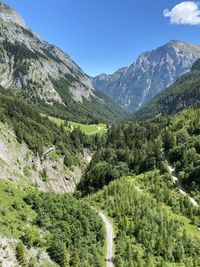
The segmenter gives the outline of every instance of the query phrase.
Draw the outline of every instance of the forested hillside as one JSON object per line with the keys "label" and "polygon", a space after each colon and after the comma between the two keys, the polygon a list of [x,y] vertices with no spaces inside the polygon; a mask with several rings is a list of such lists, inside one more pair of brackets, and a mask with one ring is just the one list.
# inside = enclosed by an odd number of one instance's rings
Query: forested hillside
{"label": "forested hillside", "polygon": [[162,138],[159,125],[155,122],[148,122],[142,123],[133,122],[122,125],[114,126],[109,129],[106,139],[101,140],[104,144],[99,144],[103,147],[97,151],[88,167],[82,180],[78,187],[83,193],[87,194],[96,191],[113,180],[129,174],[138,174],[157,168],[165,172],[166,168],[163,160],[162,149]]}
{"label": "forested hillside", "polygon": [[200,235],[199,231],[195,225],[199,225],[199,220],[200,210],[196,208],[184,197],[179,194],[172,183],[170,176],[166,175],[162,176],[157,172],[150,172],[143,175],[123,178],[112,182],[101,191],[88,198],[91,204],[106,211],[113,220],[116,234],[115,243],[115,257],[114,264],[118,267],[134,267],[143,266],[154,267],[167,266],[171,267],[176,266],[191,266],[196,267],[200,265]]}
{"label": "forested hillside", "polygon": [[155,119],[143,122],[130,122],[123,125],[110,127],[106,139],[103,139],[103,147],[97,151],[88,167],[82,180],[78,188],[85,194],[94,192],[106,185],[111,181],[119,178],[125,175],[135,175],[152,170],[159,169],[161,173],[167,172],[167,157],[176,168],[178,175],[188,190],[198,197],[200,183],[199,179],[200,175],[199,168],[199,148],[200,138],[199,134],[200,124],[200,109],[188,109],[176,116],[166,117],[161,116]]}
{"label": "forested hillside", "polygon": [[[25,190],[21,189],[9,182],[0,180],[0,196],[3,200],[0,204],[1,215],[0,226],[0,236],[7,237],[9,242],[15,242],[11,245],[16,247],[16,256],[12,256],[11,262],[15,262],[16,266],[36,266],[51,267],[59,266],[63,267],[72,266],[82,266],[86,267],[91,266],[102,266],[103,258],[104,234],[103,228],[100,219],[87,204],[77,200],[68,194],[62,195],[58,195],[51,193],[40,193],[36,190]],[[5,255],[5,261],[9,256],[3,251],[7,248],[0,247],[1,255]],[[18,243],[20,239],[24,243]],[[43,259],[42,255],[46,255]]]}
{"label": "forested hillside", "polygon": [[[59,266],[63,267],[70,266],[102,266],[103,259],[104,233],[101,221],[97,214],[85,203],[76,199],[69,194],[65,194],[59,195],[52,192],[47,193],[43,193],[29,186],[25,179],[28,179],[30,171],[36,171],[36,166],[31,162],[30,168],[26,167],[23,177],[16,173],[14,182],[8,182],[8,176],[2,181],[2,173],[0,179],[0,198],[3,200],[0,205],[0,211],[1,215],[0,224],[0,244],[4,243],[0,247],[0,253],[5,256],[3,261],[7,260],[8,264],[15,262],[16,266],[44,266]],[[59,157],[63,159],[63,165],[70,169],[74,165],[80,165],[78,154],[83,153],[84,149],[91,150],[95,149],[96,145],[96,137],[86,135],[78,127],[70,130],[65,130],[63,123],[59,126],[52,122],[46,117],[40,115],[39,110],[16,98],[1,88],[0,95],[0,119],[1,123],[13,131],[11,136],[1,136],[6,132],[1,132],[0,137],[1,143],[0,149],[2,154],[5,149],[2,142],[2,138],[7,138],[8,142],[16,135],[18,143],[28,147],[28,153],[32,153],[40,159],[41,163],[46,161],[45,151],[53,146],[55,150],[54,155],[55,159],[53,168],[57,169],[56,160]],[[48,164],[40,174],[41,181],[48,183]],[[13,163],[0,158],[1,167]],[[58,175],[57,180],[62,179]],[[16,251],[12,249],[16,247]]]}
{"label": "forested hillside", "polygon": [[[56,153],[64,156],[64,163],[69,167],[73,164],[80,164],[76,154],[86,148],[92,150],[94,155],[85,172],[74,196],[69,194],[59,195],[52,193],[42,193],[33,188],[25,189],[22,184],[18,187],[11,182],[0,182],[0,194],[5,201],[1,203],[0,235],[14,238],[16,244],[16,262],[29,263],[37,267],[38,261],[45,262],[44,255],[48,255],[48,264],[40,266],[51,266],[55,263],[59,266],[102,266],[104,259],[104,241],[105,237],[102,222],[97,214],[92,208],[105,210],[113,221],[116,236],[115,240],[115,253],[114,262],[116,266],[200,266],[200,238],[199,234],[200,220],[199,206],[194,206],[186,196],[181,195],[168,172],[168,161],[175,167],[177,175],[186,191],[199,202],[199,193],[200,189],[199,178],[200,109],[188,109],[175,116],[162,116],[143,122],[132,121],[119,125],[108,126],[108,132],[102,135],[86,136],[77,127],[70,131],[65,129],[63,125],[56,125],[46,117],[41,115],[36,109],[8,94],[2,89],[0,94],[1,108],[0,116],[1,121],[13,129],[19,142],[25,143],[31,151],[43,157],[44,148],[54,145],[56,149]],[[34,257],[31,249],[42,252],[42,256]]]}
{"label": "forested hillside", "polygon": [[83,173],[87,165],[96,146],[96,139],[95,135],[86,135],[77,127],[73,127],[67,128],[63,125],[68,123],[63,120],[60,125],[55,124],[46,116],[42,116],[39,109],[31,106],[13,96],[1,88],[0,93],[0,166],[1,178],[9,179],[18,184],[22,184],[25,186],[31,185],[43,191],[53,191],[58,193],[73,192]]}
{"label": "forested hillside", "polygon": [[190,109],[184,111],[178,116],[172,117],[168,125],[165,129],[163,136],[164,148],[169,159],[175,167],[177,174],[183,185],[191,193],[200,201],[200,164],[200,109]]}
{"label": "forested hillside", "polygon": [[78,151],[80,151],[85,147],[92,147],[93,138],[86,135],[79,130],[79,128],[75,128],[72,132],[66,132],[63,125],[58,126],[52,122],[46,117],[40,115],[39,110],[18,99],[14,96],[9,96],[7,92],[3,88],[0,91],[0,103],[1,107],[0,112],[0,120],[4,123],[8,123],[10,127],[14,129],[16,135],[19,143],[24,142],[28,145],[29,149],[33,151],[36,155],[38,153],[41,158],[44,152],[44,149],[50,147],[54,145],[58,153],[64,155],[66,159],[65,164],[70,167],[73,164],[77,164],[77,159],[76,155]]}

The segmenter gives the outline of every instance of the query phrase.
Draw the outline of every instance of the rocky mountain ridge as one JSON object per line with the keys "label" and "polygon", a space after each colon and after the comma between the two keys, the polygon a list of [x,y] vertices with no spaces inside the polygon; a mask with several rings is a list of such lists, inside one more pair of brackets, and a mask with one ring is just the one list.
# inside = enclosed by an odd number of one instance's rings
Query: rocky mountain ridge
{"label": "rocky mountain ridge", "polygon": [[189,71],[192,65],[200,56],[200,46],[189,43],[173,40],[163,46],[149,52],[142,53],[132,65],[127,68],[123,68],[110,75],[103,74],[98,76],[93,79],[93,85],[114,99],[120,106],[129,111],[135,111],[142,107],[156,95],[163,90],[175,82],[179,76]]}
{"label": "rocky mountain ridge", "polygon": [[[86,117],[92,117],[92,107],[90,111],[90,103],[94,102],[97,107],[103,107],[107,113],[107,119],[111,116],[114,108],[120,112],[111,101],[98,92],[94,87],[90,79],[71,58],[57,47],[44,41],[31,31],[18,13],[14,10],[2,2],[0,2],[0,85],[7,89],[11,89],[30,102],[33,103],[44,102],[42,103],[53,105],[53,104],[60,105],[60,109],[64,109],[70,113],[71,107],[77,105],[79,109],[81,108],[86,110]],[[83,103],[84,101],[89,101],[87,111]],[[102,117],[106,117],[103,113]]]}
{"label": "rocky mountain ridge", "polygon": [[184,109],[191,108],[198,108],[200,105],[200,59],[198,59],[193,65],[190,71],[179,77],[175,83],[157,95],[146,105],[135,113],[134,116],[140,119],[150,119],[161,115],[169,115],[178,113]]}

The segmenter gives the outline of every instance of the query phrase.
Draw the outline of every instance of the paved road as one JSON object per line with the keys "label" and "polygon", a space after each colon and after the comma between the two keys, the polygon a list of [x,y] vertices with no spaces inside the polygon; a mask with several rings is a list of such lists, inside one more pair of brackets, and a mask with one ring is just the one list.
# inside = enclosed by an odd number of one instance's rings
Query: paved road
{"label": "paved road", "polygon": [[114,266],[113,261],[113,245],[114,233],[112,225],[106,216],[105,216],[100,210],[99,215],[102,219],[105,225],[106,231],[106,244],[107,248],[106,251],[106,255],[107,267],[112,267]]}
{"label": "paved road", "polygon": [[197,202],[191,197],[187,194],[180,181],[176,175],[175,170],[172,166],[169,165],[169,161],[168,164],[168,168],[173,180],[176,184],[178,187],[181,194],[188,197],[190,201],[193,205],[197,207],[198,206],[199,206]]}

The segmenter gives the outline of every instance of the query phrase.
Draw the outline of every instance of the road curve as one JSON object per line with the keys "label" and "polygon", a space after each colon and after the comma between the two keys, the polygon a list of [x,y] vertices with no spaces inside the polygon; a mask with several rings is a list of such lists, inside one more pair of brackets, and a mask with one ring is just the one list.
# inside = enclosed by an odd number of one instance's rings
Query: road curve
{"label": "road curve", "polygon": [[113,241],[114,237],[114,233],[112,224],[111,223],[105,215],[100,211],[99,210],[99,215],[103,221],[105,225],[106,231],[106,259],[107,263],[106,266],[108,267],[112,267],[114,266],[113,261],[113,246],[114,242]]}
{"label": "road curve", "polygon": [[181,184],[181,183],[179,179],[176,175],[175,170],[172,166],[169,165],[169,161],[168,163],[168,169],[174,182],[178,187],[179,189],[179,191],[182,195],[187,196],[190,201],[193,205],[197,207],[199,206],[197,202],[191,197],[187,194],[185,190]]}

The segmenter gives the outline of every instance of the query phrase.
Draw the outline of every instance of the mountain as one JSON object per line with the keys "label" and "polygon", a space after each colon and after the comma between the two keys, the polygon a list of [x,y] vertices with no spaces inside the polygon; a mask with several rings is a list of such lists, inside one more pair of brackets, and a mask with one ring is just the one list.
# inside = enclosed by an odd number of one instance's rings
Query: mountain
{"label": "mountain", "polygon": [[48,113],[55,114],[67,119],[91,122],[100,120],[105,121],[114,121],[123,118],[124,112],[113,103],[110,99],[94,88],[90,79],[71,58],[57,47],[46,42],[32,32],[17,12],[0,1],[0,56],[1,60],[0,77],[0,85],[5,88],[11,90],[31,103],[38,104]]}
{"label": "mountain", "polygon": [[200,60],[197,60],[192,67],[190,72],[183,75],[171,86],[159,94],[152,100],[143,108],[137,112],[136,112],[135,116],[140,119],[145,119],[152,118],[160,114],[173,114],[177,113],[182,110],[189,107],[200,107]]}
{"label": "mountain", "polygon": [[184,42],[172,40],[168,43],[152,51],[148,52],[142,53],[134,63],[127,68],[123,68],[110,75],[102,74],[94,78],[93,79],[93,84],[100,90],[114,99],[116,103],[117,103],[126,110],[131,112],[137,110],[143,106],[160,92],[175,82],[178,77],[190,70],[192,65],[200,56],[200,46]]}

